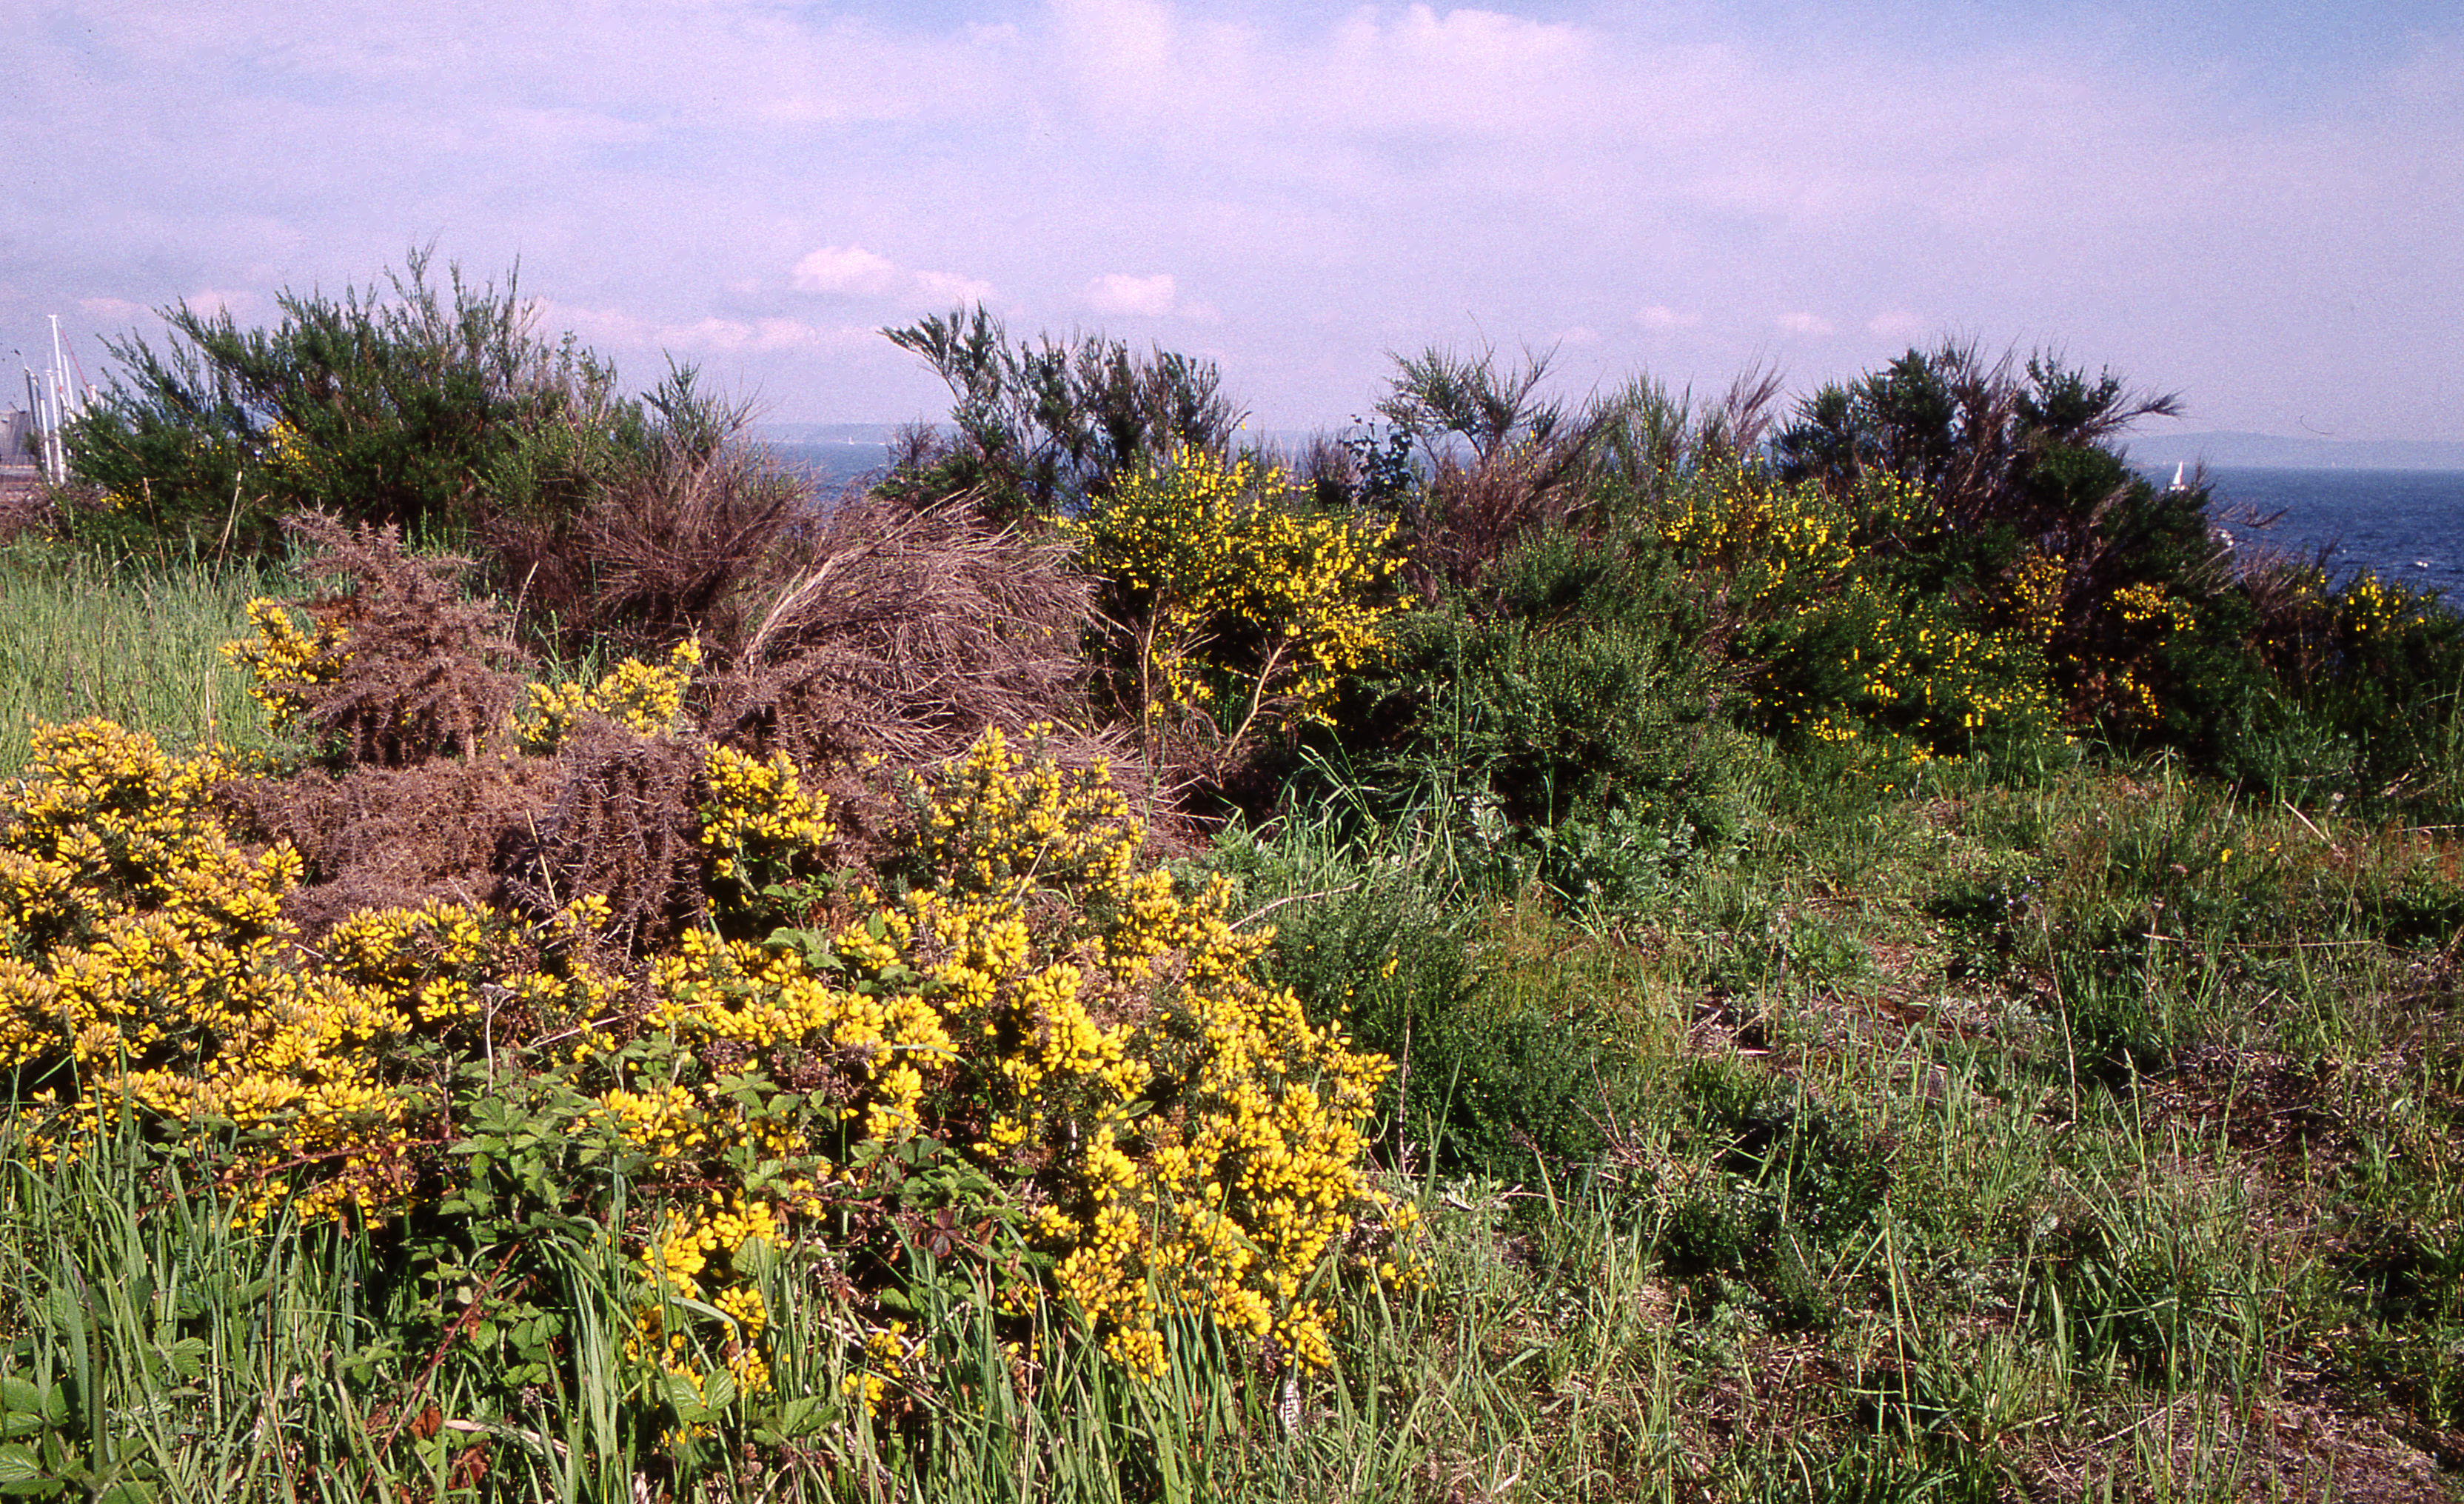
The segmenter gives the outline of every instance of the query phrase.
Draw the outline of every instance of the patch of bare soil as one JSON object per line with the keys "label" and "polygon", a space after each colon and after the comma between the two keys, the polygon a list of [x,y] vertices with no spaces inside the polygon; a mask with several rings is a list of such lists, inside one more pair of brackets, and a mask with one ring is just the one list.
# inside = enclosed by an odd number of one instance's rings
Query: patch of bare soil
{"label": "patch of bare soil", "polygon": [[49,488],[44,484],[40,473],[32,466],[0,466],[0,543],[21,536],[48,530],[55,512]]}

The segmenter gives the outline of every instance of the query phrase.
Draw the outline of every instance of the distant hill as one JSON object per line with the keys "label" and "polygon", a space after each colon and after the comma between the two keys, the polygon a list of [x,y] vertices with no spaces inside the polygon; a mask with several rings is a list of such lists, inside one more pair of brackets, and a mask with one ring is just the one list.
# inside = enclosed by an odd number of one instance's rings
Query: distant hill
{"label": "distant hill", "polygon": [[2289,437],[2243,431],[2131,436],[2124,441],[2131,460],[2142,468],[2204,462],[2216,467],[2272,469],[2364,469],[2464,471],[2464,443],[2433,441],[2349,441],[2306,437]]}

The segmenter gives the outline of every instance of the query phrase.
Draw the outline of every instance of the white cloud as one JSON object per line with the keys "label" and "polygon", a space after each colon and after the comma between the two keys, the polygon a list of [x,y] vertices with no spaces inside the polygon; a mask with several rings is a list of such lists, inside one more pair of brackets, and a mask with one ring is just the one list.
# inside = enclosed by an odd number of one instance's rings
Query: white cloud
{"label": "white cloud", "polygon": [[1099,313],[1127,316],[1160,317],[1175,311],[1176,278],[1168,273],[1140,277],[1117,272],[1097,276],[1088,285],[1083,296],[1086,303]]}
{"label": "white cloud", "polygon": [[957,304],[990,302],[996,295],[993,285],[987,281],[953,273],[934,271],[920,271],[913,274],[913,292],[919,298],[933,302]]}
{"label": "white cloud", "polygon": [[1918,339],[1932,331],[1934,327],[1930,321],[1918,315],[1903,310],[1892,310],[1876,314],[1864,325],[1866,332],[1877,337],[1894,341]]}
{"label": "white cloud", "polygon": [[837,298],[942,304],[990,301],[996,291],[986,280],[943,271],[903,269],[888,258],[856,245],[824,247],[808,253],[796,263],[790,279],[797,291]]}
{"label": "white cloud", "polygon": [[886,257],[854,245],[824,247],[811,252],[797,262],[792,275],[793,286],[801,292],[854,297],[881,297],[891,293],[903,279],[897,267]]}
{"label": "white cloud", "polygon": [[768,353],[806,350],[837,343],[832,333],[797,320],[769,318],[747,321],[713,318],[686,324],[661,326],[655,342],[662,347],[687,350]]}
{"label": "white cloud", "polygon": [[1662,305],[1650,305],[1639,310],[1635,318],[1646,328],[1656,331],[1670,331],[1700,326],[1703,317],[1697,312],[1683,312]]}
{"label": "white cloud", "polygon": [[1827,336],[1834,332],[1834,325],[1827,320],[1814,313],[1799,311],[1779,316],[1773,321],[1776,327],[1789,334],[1810,337]]}
{"label": "white cloud", "polygon": [[576,333],[586,343],[607,352],[636,353],[661,350],[682,354],[776,354],[843,349],[852,343],[879,339],[870,327],[830,327],[784,317],[729,318],[713,315],[688,320],[666,320],[619,308],[583,306],[539,299],[533,305],[541,327]]}

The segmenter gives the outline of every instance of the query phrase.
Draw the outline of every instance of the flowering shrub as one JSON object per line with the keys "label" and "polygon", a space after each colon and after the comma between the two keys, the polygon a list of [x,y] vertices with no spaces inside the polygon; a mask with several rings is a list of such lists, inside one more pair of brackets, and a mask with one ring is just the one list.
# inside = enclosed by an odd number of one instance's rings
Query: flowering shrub
{"label": "flowering shrub", "polygon": [[224,656],[250,675],[250,695],[267,711],[270,725],[277,731],[291,728],[308,707],[301,689],[337,681],[350,655],[348,628],[337,620],[312,618],[306,629],[295,622],[282,603],[258,597],[246,604],[246,618],[256,635],[224,644]]}
{"label": "flowering shrub", "polygon": [[1103,769],[1067,770],[1019,754],[995,731],[951,769],[920,781],[906,854],[919,879],[895,900],[865,891],[822,944],[689,941],[653,970],[654,1026],[697,1050],[758,1058],[809,1078],[803,1119],[772,1122],[771,1164],[802,1168],[774,1182],[782,1212],[818,1212],[835,1198],[955,1175],[1012,1220],[1051,1271],[1050,1289],[1098,1328],[1116,1358],[1149,1372],[1163,1363],[1159,1316],[1196,1311],[1309,1364],[1327,1360],[1326,1312],[1302,1294],[1309,1277],[1364,1220],[1396,1227],[1405,1219],[1365,1178],[1360,1128],[1387,1065],[1309,1024],[1290,992],[1259,984],[1253,970],[1267,937],[1233,932],[1221,883],[1188,894],[1135,860],[1141,835]]}
{"label": "flowering shrub", "polygon": [[1725,582],[1731,609],[1750,616],[1796,606],[1813,598],[1857,560],[1857,519],[1851,505],[1812,485],[1782,485],[1764,473],[1732,463],[1710,470],[1673,498],[1658,522],[1660,539],[1688,569],[1716,571]]}
{"label": "flowering shrub", "polygon": [[655,666],[628,656],[594,685],[577,680],[556,686],[533,682],[527,686],[527,706],[517,718],[516,734],[524,750],[542,754],[556,751],[580,719],[591,715],[610,719],[640,736],[658,736],[677,732],[693,673],[704,656],[698,639],[689,639],[671,648],[667,664]]}
{"label": "flowering shrub", "polygon": [[1762,473],[1738,468],[1706,476],[1673,498],[1660,520],[1660,539],[1685,566],[1708,577],[1737,623],[1734,652],[1749,664],[1762,725],[1786,737],[1840,750],[1885,787],[1898,771],[1929,760],[2057,736],[2058,713],[2043,652],[2060,607],[2061,562],[2042,554],[2025,557],[2009,586],[2018,621],[1998,630],[1952,597],[1911,582],[1895,551],[1932,521],[1924,492],[1911,482],[1878,474],[1837,495],[1807,483],[1784,485]]}
{"label": "flowering shrub", "polygon": [[1394,608],[1378,598],[1400,563],[1386,552],[1396,528],[1392,519],[1309,511],[1281,471],[1245,459],[1226,463],[1193,448],[1168,465],[1145,464],[1130,472],[1081,520],[1069,524],[1090,570],[1112,582],[1114,615],[1133,630],[1137,698],[1145,707],[1166,702],[1206,710],[1227,726],[1246,725],[1264,705],[1285,700],[1301,719],[1324,719],[1343,677],[1381,661],[1390,649],[1387,623]]}
{"label": "flowering shrub", "polygon": [[[285,1205],[304,1219],[455,1219],[465,1244],[517,1257],[539,1217],[603,1220],[633,1249],[641,1294],[633,1353],[646,1404],[668,1407],[680,1445],[768,1384],[759,1266],[791,1239],[817,1239],[891,1312],[908,1240],[934,1229],[946,1254],[963,1247],[1014,1312],[1054,1300],[1136,1372],[1161,1370],[1168,1317],[1197,1315],[1287,1362],[1327,1362],[1329,1315],[1309,1289],[1321,1265],[1344,1253],[1377,1262],[1410,1218],[1368,1182],[1361,1127],[1387,1063],[1309,1024],[1292,994],[1255,976],[1266,934],[1233,929],[1221,883],[1188,891],[1138,860],[1143,837],[1103,768],[1061,769],[989,734],[957,764],[913,781],[913,819],[878,889],[767,883],[747,890],[784,920],[765,941],[692,929],[629,981],[597,959],[606,900],[588,896],[543,918],[457,901],[354,913],[307,946],[281,915],[301,861],[287,846],[249,851],[212,802],[220,761],[165,755],[149,739],[99,721],[44,732],[33,775],[0,807],[0,1058],[21,1084],[16,1108],[48,1152],[76,1155],[91,1134],[133,1122],[157,1153],[197,1167],[261,1217]],[[710,748],[700,828],[710,878],[808,866],[832,830],[789,762]],[[896,1327],[876,1322],[851,1334],[862,1401],[878,1404]]]}

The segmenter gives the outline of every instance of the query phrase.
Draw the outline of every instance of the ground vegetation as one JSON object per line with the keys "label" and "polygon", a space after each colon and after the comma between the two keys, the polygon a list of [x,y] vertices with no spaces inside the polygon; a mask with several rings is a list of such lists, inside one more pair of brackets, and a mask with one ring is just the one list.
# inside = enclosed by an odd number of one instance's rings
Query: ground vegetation
{"label": "ground vegetation", "polygon": [[[2464,630],[2445,604],[2307,560],[2220,548],[2203,488],[2149,485],[2119,448],[2130,420],[2169,409],[2110,375],[1943,344],[1787,407],[1766,372],[1705,403],[1641,378],[1584,405],[1553,398],[1542,356],[1405,356],[1369,424],[1288,457],[1243,445],[1211,366],[1095,338],[1019,343],[979,309],[889,332],[951,383],[954,425],[912,436],[879,485],[818,498],[736,441],[688,381],[622,400],[595,360],[531,336],[509,294],[429,291],[417,256],[392,298],[290,299],[275,331],[194,318],[87,433],[89,494],[1,558],[0,1052],[11,1092],[0,1172],[0,1491],[26,1497],[1852,1499],[2448,1497],[2464,1441],[2464,1281],[2455,1245]],[[397,344],[479,353],[431,365],[473,425],[421,430],[341,377]],[[385,446],[421,448],[437,489],[390,492]]]}

